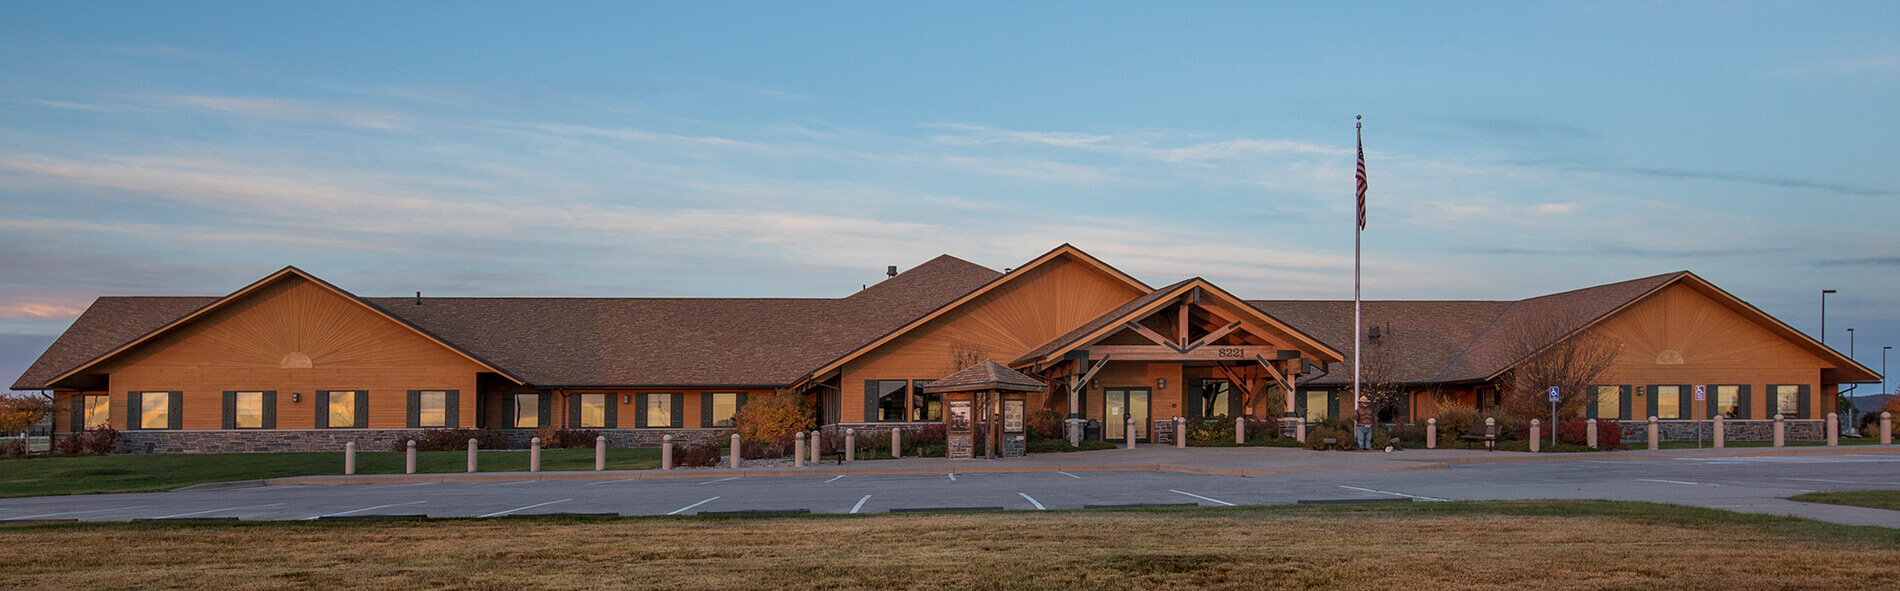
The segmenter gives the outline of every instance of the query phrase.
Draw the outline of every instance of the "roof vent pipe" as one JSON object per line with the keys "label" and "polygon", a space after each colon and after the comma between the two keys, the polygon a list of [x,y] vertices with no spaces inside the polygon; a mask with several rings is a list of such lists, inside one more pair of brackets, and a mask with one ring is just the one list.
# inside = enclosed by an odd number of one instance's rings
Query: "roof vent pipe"
{"label": "roof vent pipe", "polygon": [[421,307],[422,305],[421,292],[417,290],[415,298],[416,297],[413,307]]}
{"label": "roof vent pipe", "polygon": [[887,266],[887,277],[894,277],[898,275],[898,267],[894,265]]}

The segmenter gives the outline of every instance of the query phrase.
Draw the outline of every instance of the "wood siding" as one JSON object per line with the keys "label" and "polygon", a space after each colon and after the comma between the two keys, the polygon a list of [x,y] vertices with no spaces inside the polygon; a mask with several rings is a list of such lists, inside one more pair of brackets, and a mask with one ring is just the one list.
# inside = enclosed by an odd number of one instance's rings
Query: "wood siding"
{"label": "wood siding", "polygon": [[864,416],[864,380],[899,379],[939,379],[954,372],[957,351],[977,352],[977,360],[988,358],[1005,364],[1141,295],[1130,285],[1106,275],[1090,265],[1066,257],[1038,267],[847,363],[842,369],[842,422],[861,422]]}
{"label": "wood siding", "polygon": [[[1826,365],[1823,360],[1687,285],[1677,284],[1600,323],[1594,331],[1623,347],[1617,361],[1603,385],[1636,385],[1630,417],[1646,420],[1647,392],[1640,387],[1652,385],[1750,385],[1752,389],[1749,417],[1766,418],[1768,385],[1809,385],[1810,407],[1816,418],[1832,411],[1834,404],[1820,385],[1820,372]],[[1684,418],[1707,419],[1706,404],[1695,404],[1684,410]]]}
{"label": "wood siding", "polygon": [[482,367],[404,326],[308,281],[294,277],[264,287],[119,357],[101,369],[109,373],[114,428],[128,426],[126,395],[132,391],[183,391],[183,430],[221,429],[223,390],[277,390],[277,429],[314,428],[317,390],[364,390],[369,392],[368,428],[406,428],[408,390],[459,390],[462,396],[458,417],[459,425],[474,425],[476,378]]}

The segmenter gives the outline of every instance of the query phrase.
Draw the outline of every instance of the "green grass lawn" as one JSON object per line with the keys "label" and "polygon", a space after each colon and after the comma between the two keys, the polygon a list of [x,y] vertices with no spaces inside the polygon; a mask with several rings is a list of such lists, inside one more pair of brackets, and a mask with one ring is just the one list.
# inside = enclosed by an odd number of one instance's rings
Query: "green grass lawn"
{"label": "green grass lawn", "polygon": [[[343,474],[343,452],[174,454],[34,457],[0,460],[0,497],[162,491],[194,484],[295,476]],[[594,451],[590,448],[543,450],[542,469],[546,471],[593,470]],[[478,461],[481,472],[528,471],[529,452],[522,450],[482,450]],[[659,464],[659,449],[613,449],[608,451],[608,470],[655,469]],[[405,456],[399,452],[360,452],[357,456],[358,474],[394,474],[404,472]],[[418,453],[418,473],[458,473],[466,470],[466,452],[462,451]]]}
{"label": "green grass lawn", "polygon": [[1790,500],[1805,502],[1855,506],[1900,511],[1900,490],[1870,490],[1864,491],[1825,492],[1806,493],[1790,497]]}

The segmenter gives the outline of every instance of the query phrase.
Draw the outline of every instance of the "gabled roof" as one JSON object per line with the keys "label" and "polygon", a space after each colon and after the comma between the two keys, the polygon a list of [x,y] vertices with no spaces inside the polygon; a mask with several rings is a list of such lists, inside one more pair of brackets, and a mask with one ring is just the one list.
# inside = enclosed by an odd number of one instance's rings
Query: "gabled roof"
{"label": "gabled roof", "polygon": [[1030,392],[1042,392],[1047,390],[1047,386],[1039,380],[1003,366],[992,360],[985,359],[984,361],[953,373],[924,387],[925,393],[962,392],[996,390]]}
{"label": "gabled roof", "polygon": [[519,378],[456,346],[343,290],[293,266],[286,267],[222,298],[218,298],[199,306],[193,310],[135,338],[112,347],[80,364],[65,370],[28,389],[44,388],[86,371],[119,355],[180,328],[205,315],[230,305],[267,286],[286,281],[301,279],[332,293],[337,296],[364,307],[374,314],[412,330],[421,336],[456,353],[485,368],[519,382]]}
{"label": "gabled roof", "polygon": [[1007,283],[1057,259],[1066,257],[1086,264],[1139,292],[1153,291],[1146,284],[1067,243],[1065,243],[1042,255],[937,308],[930,312],[888,332],[879,337],[849,351],[806,375],[800,382],[824,376],[838,369],[850,361],[887,343]]}
{"label": "gabled roof", "polygon": [[1158,289],[1117,308],[1015,360],[1011,365],[1017,366],[1049,362],[1077,348],[1089,345],[1122,330],[1127,323],[1141,320],[1195,289],[1210,297],[1226,301],[1235,311],[1251,316],[1256,325],[1281,332],[1286,339],[1300,344],[1320,354],[1323,362],[1327,355],[1336,360],[1344,357],[1338,350],[1236,297],[1202,278],[1195,277]]}

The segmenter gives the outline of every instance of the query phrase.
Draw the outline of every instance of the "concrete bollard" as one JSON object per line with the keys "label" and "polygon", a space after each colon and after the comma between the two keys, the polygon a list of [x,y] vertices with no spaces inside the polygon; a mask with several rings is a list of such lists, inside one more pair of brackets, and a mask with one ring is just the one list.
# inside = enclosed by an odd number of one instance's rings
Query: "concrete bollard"
{"label": "concrete bollard", "polygon": [[1185,419],[1177,416],[1173,418],[1175,425],[1175,447],[1180,448],[1185,448],[1186,444]]}
{"label": "concrete bollard", "polygon": [[607,444],[605,436],[597,436],[595,443],[595,471],[604,471],[606,466],[606,458]]}
{"label": "concrete bollard", "polygon": [[673,466],[673,435],[664,435],[662,438],[662,452],[661,456],[662,462],[661,470],[670,470]]}
{"label": "concrete bollard", "polygon": [[530,440],[531,445],[530,450],[530,472],[536,472],[540,471],[541,463],[541,441],[539,437],[535,437]]}
{"label": "concrete bollard", "polygon": [[1300,418],[1295,426],[1295,438],[1303,444],[1307,438],[1307,429],[1305,418]]}
{"label": "concrete bollard", "polygon": [[1719,415],[1712,418],[1713,428],[1712,440],[1714,448],[1725,448],[1725,418]]}
{"label": "concrete bollard", "polygon": [[895,458],[901,458],[901,430],[895,427],[891,429],[891,455]]}
{"label": "concrete bollard", "polygon": [[1839,446],[1839,425],[1837,413],[1828,413],[1826,417],[1826,426],[1827,446]]}
{"label": "concrete bollard", "polygon": [[[1496,423],[1495,418],[1486,418],[1485,422],[1488,432],[1495,432],[1501,437],[1501,431],[1494,429]],[[1487,449],[1492,449],[1495,445],[1495,439],[1486,439],[1486,445]]]}
{"label": "concrete bollard", "polygon": [[1137,439],[1135,427],[1136,423],[1132,417],[1126,420],[1124,433],[1126,444],[1126,448],[1131,450],[1135,448]]}
{"label": "concrete bollard", "polygon": [[1428,418],[1426,436],[1426,445],[1427,449],[1435,449],[1438,437],[1438,430],[1436,418]]}
{"label": "concrete bollard", "polygon": [[467,473],[475,473],[478,469],[478,444],[476,439],[470,438],[467,442]]}
{"label": "concrete bollard", "polygon": [[354,441],[346,442],[344,471],[345,475],[354,475],[356,472],[356,444]]}
{"label": "concrete bollard", "polygon": [[1648,417],[1647,432],[1647,436],[1648,442],[1647,449],[1654,450],[1659,449],[1659,428],[1658,417],[1654,416]]}
{"label": "concrete bollard", "polygon": [[845,429],[845,440],[844,447],[845,461],[855,461],[855,429]]}
{"label": "concrete bollard", "polygon": [[803,467],[805,464],[805,458],[806,432],[796,432],[795,437],[794,462],[794,467]]}
{"label": "concrete bollard", "polygon": [[1067,436],[1071,445],[1079,446],[1084,434],[1084,420],[1072,418],[1065,421],[1067,428]]}
{"label": "concrete bollard", "polygon": [[814,429],[810,434],[810,463],[815,464],[819,463],[821,454],[821,442],[822,432]]}
{"label": "concrete bollard", "polygon": [[1245,421],[1244,417],[1236,417],[1235,420],[1236,440],[1236,444],[1243,444],[1246,442]]}
{"label": "concrete bollard", "polygon": [[1776,414],[1773,418],[1774,422],[1772,441],[1772,446],[1777,448],[1785,446],[1785,428],[1784,415],[1780,414]]}
{"label": "concrete bollard", "polygon": [[1586,419],[1586,439],[1587,446],[1594,449],[1598,447],[1599,438],[1598,431],[1598,424],[1596,419]]}
{"label": "concrete bollard", "polygon": [[405,456],[405,474],[412,474],[416,473],[417,467],[417,443],[413,440],[407,440]]}
{"label": "concrete bollard", "polygon": [[1529,435],[1530,451],[1533,453],[1539,453],[1541,446],[1541,421],[1533,418],[1530,422],[1530,437]]}
{"label": "concrete bollard", "polygon": [[1891,412],[1882,412],[1880,416],[1880,442],[1883,446],[1892,444],[1892,429],[1891,422],[1892,416]]}
{"label": "concrete bollard", "polygon": [[740,467],[742,458],[741,447],[741,437],[735,432],[730,438],[730,448],[731,452],[730,467],[735,469]]}

